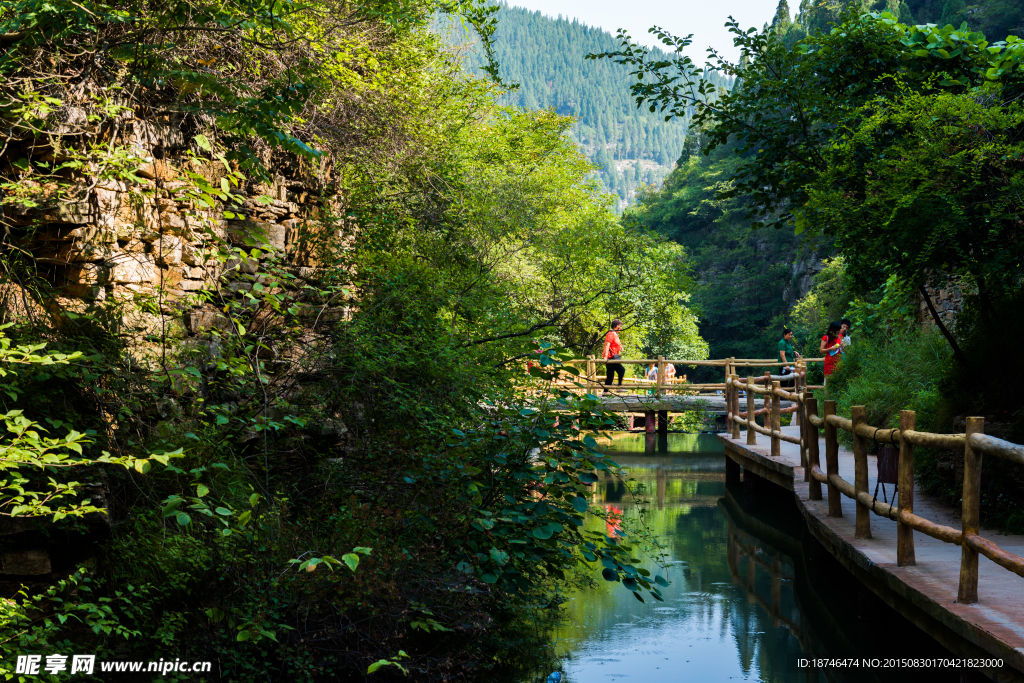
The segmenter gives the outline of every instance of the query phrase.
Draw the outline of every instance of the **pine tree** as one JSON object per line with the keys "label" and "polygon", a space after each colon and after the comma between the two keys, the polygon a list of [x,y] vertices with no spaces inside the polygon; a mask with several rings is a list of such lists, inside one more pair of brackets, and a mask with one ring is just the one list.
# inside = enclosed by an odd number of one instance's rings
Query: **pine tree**
{"label": "pine tree", "polygon": [[809,27],[809,23],[813,9],[813,0],[801,0],[796,20],[806,31]]}
{"label": "pine tree", "polygon": [[772,22],[772,26],[777,29],[783,30],[789,27],[792,22],[790,10],[787,0],[779,0],[776,12]]}
{"label": "pine tree", "polygon": [[964,0],[947,0],[943,6],[942,16],[939,23],[943,26],[950,25],[958,28],[966,19],[966,5]]}
{"label": "pine tree", "polygon": [[904,0],[899,3],[898,14],[898,21],[908,26],[916,24],[912,13],[906,1]]}

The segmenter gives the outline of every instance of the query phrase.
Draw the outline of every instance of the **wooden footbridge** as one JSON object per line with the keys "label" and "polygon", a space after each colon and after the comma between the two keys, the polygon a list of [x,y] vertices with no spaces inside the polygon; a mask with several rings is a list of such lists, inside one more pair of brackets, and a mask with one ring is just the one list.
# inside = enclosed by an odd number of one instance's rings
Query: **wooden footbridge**
{"label": "wooden footbridge", "polygon": [[[719,434],[727,455],[727,481],[735,482],[752,477],[792,491],[810,532],[861,582],[958,657],[973,660],[969,667],[995,681],[1024,681],[1024,536],[1003,535],[980,527],[981,473],[985,455],[1024,465],[1024,446],[985,435],[983,417],[967,417],[965,434],[935,434],[916,430],[914,411],[901,411],[899,428],[868,425],[864,406],[854,406],[849,417],[837,415],[835,401],[818,402],[810,388],[787,392],[775,380],[768,386],[756,386],[760,378],[726,377],[727,432]],[[957,509],[914,491],[914,461],[916,448],[960,451],[964,459],[962,503]],[[796,425],[780,425],[783,399],[795,404]],[[755,395],[770,403],[762,424],[757,424],[754,408]],[[877,498],[878,485],[899,485],[891,498]],[[853,451],[840,447],[839,432],[849,433]],[[882,449],[877,456],[867,454],[872,441]]]}
{"label": "wooden footbridge", "polygon": [[[739,371],[766,370],[755,381],[768,387],[772,381],[792,385],[795,390],[802,391],[806,386],[806,364],[824,362],[822,358],[801,360],[795,366],[795,371],[785,375],[773,375],[769,369],[791,365],[767,359],[673,360],[660,357],[653,359],[635,359],[605,360],[590,358],[565,361],[566,365],[580,365],[585,373],[574,382],[563,382],[562,386],[571,390],[580,389],[597,397],[606,410],[634,418],[642,418],[646,432],[667,431],[669,418],[672,414],[699,412],[725,418],[728,412],[726,396],[729,378]],[[599,370],[608,363],[617,363],[627,366],[639,365],[645,368],[654,363],[658,369],[657,381],[632,377],[619,384],[605,385]],[[686,381],[686,377],[666,378],[666,368],[670,365],[689,367],[719,367],[724,372],[723,381],[719,383],[691,383]],[[796,405],[785,399],[780,405],[783,414],[796,412]],[[768,410],[763,399],[755,402],[754,412],[759,415]]]}

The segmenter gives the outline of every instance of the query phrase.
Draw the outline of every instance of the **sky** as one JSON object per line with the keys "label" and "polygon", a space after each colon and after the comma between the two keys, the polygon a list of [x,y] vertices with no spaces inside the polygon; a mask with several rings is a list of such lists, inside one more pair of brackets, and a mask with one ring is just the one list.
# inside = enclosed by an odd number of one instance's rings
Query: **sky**
{"label": "sky", "polygon": [[[678,36],[694,33],[693,42],[686,52],[696,64],[703,64],[707,47],[713,47],[732,62],[739,59],[739,50],[733,46],[731,35],[723,26],[730,14],[738,20],[742,28],[761,27],[773,18],[779,0],[508,0],[510,5],[536,10],[552,17],[575,18],[588,25],[603,28],[614,35],[619,28],[625,28],[635,41],[651,46],[658,40],[646,31],[652,26],[657,25]],[[799,5],[799,0],[790,3],[791,9]]]}

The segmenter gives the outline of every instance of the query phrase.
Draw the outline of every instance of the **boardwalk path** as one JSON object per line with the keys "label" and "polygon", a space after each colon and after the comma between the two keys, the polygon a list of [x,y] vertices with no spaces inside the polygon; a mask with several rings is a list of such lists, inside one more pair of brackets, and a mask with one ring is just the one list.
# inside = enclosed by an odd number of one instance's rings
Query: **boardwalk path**
{"label": "boardwalk path", "polygon": [[[855,501],[841,495],[843,517],[828,518],[828,489],[822,485],[822,501],[810,501],[798,445],[781,442],[781,457],[771,459],[769,437],[757,435],[757,446],[746,446],[746,431],[736,440],[719,433],[728,457],[750,471],[792,491],[812,533],[842,563],[884,599],[958,656],[1003,658],[1005,667],[984,671],[995,681],[1024,681],[1024,579],[981,556],[978,604],[964,605],[956,603],[962,548],[914,532],[917,566],[899,568],[896,563],[896,522],[871,514],[871,539],[854,539]],[[962,524],[953,509],[915,490],[914,513],[933,522],[959,528]],[[980,534],[1008,551],[1024,556],[1024,536],[1010,536],[984,529]],[[839,450],[839,476],[854,482],[854,459],[851,452]],[[876,456],[868,456],[870,477],[868,490],[874,492],[877,475]],[[799,427],[784,427],[782,432],[799,436]],[[824,439],[819,443],[819,452],[825,454]]]}

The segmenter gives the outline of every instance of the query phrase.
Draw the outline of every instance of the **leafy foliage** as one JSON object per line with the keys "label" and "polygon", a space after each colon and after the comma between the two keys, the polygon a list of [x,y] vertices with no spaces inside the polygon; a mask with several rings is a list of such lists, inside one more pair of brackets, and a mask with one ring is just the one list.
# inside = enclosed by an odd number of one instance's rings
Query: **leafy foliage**
{"label": "leafy foliage", "polygon": [[[571,122],[550,112],[525,112],[497,106],[498,85],[463,75],[453,54],[423,28],[435,10],[455,10],[486,35],[494,12],[480,3],[383,2],[299,5],[46,5],[28,2],[0,9],[4,43],[1,115],[12,129],[3,148],[4,315],[15,318],[5,370],[32,353],[44,360],[4,385],[35,399],[29,406],[6,405],[19,474],[37,460],[46,468],[75,463],[103,468],[111,523],[95,568],[81,570],[90,587],[72,599],[28,591],[4,607],[8,625],[30,652],[84,639],[79,625],[99,623],[95,652],[217,660],[226,681],[270,676],[309,681],[392,674],[415,669],[423,680],[440,680],[509,665],[521,652],[537,656],[544,626],[556,617],[566,572],[581,567],[658,599],[661,582],[640,572],[631,540],[586,535],[578,524],[594,469],[618,472],[587,438],[610,423],[590,399],[537,397],[521,371],[524,357],[557,368],[552,342],[573,356],[592,346],[612,316],[629,320],[628,343],[704,349],[686,302],[690,284],[678,248],[645,231],[622,226],[589,177],[594,169],[563,136]],[[286,168],[312,188],[311,215],[298,240],[317,266],[298,273],[258,230],[230,245],[210,215],[192,215],[202,236],[193,258],[225,273],[203,290],[171,300],[162,286],[117,301],[68,301],[32,246],[46,215],[72,216],[100,185],[139,190],[139,167],[172,159],[181,165],[181,182],[156,182],[145,199],[240,217],[242,194],[263,205],[271,169]],[[105,622],[34,618],[34,607],[59,600],[71,611],[103,611]],[[34,482],[38,512],[91,512],[88,502],[51,499],[43,480]],[[160,136],[144,149],[123,143],[125,121]],[[203,311],[210,323],[185,335],[180,310]],[[51,442],[37,424],[76,429],[69,438]],[[56,519],[59,532],[75,533],[72,520]]]}

